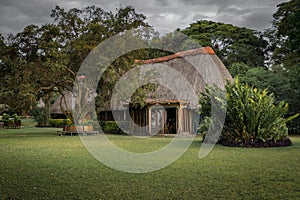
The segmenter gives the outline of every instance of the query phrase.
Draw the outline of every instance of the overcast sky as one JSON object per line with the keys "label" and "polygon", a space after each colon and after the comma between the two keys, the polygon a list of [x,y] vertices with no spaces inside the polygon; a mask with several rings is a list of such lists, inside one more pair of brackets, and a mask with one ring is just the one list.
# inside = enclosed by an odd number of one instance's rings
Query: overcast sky
{"label": "overcast sky", "polygon": [[57,5],[68,9],[72,7],[81,8],[91,5],[96,5],[103,8],[108,11],[113,11],[121,6],[133,6],[138,13],[142,13],[147,17],[147,21],[157,30],[161,32],[167,32],[175,30],[177,28],[186,28],[192,23],[198,20],[209,20],[233,24],[239,26],[246,27],[257,30],[262,30],[269,27],[272,20],[272,16],[277,10],[277,5],[288,0],[0,0],[0,33],[5,35],[9,33],[14,33],[22,31],[24,27],[30,24],[35,24],[40,25],[46,23],[51,23],[54,21],[49,17],[52,9]]}

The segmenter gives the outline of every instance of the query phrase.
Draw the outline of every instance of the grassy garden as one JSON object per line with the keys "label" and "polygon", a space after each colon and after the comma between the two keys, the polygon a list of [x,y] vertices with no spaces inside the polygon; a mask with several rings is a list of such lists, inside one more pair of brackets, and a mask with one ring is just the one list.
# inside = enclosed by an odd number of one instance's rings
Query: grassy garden
{"label": "grassy garden", "polygon": [[[177,29],[188,38],[195,40],[196,44],[173,32],[160,35],[149,22],[144,14],[136,12],[134,7],[129,6],[117,8],[114,12],[104,10],[96,5],[78,8],[66,9],[57,5],[48,15],[54,20],[46,23],[28,24],[23,31],[5,36],[0,32],[0,69],[1,74],[0,89],[0,120],[0,200],[5,199],[300,199],[300,68],[299,56],[300,10],[300,0],[291,0],[278,5],[269,28],[262,31],[248,29],[245,24],[241,27],[230,24],[199,19],[191,23],[189,27]],[[78,136],[60,136],[57,131],[64,125],[64,132],[73,133],[74,125],[80,125],[82,131],[87,130],[86,134],[94,133],[93,120],[100,120],[103,130],[114,144],[121,148],[134,152],[150,152],[161,148],[172,141],[172,137],[155,136],[150,138],[129,137],[121,133],[130,132],[128,117],[123,120],[106,112],[101,119],[101,111],[121,102],[124,108],[147,108],[149,112],[138,112],[134,121],[145,124],[161,127],[157,121],[169,120],[169,124],[165,124],[164,128],[174,126],[178,131],[189,132],[196,129],[199,134],[185,153],[177,160],[167,167],[157,171],[143,174],[131,174],[111,169],[94,158],[87,150]],[[160,71],[139,70],[139,75],[122,83],[129,73],[141,66],[134,61],[152,59],[167,62],[162,56],[171,55],[172,50],[191,50],[197,47],[198,42],[201,46],[209,46],[213,48],[235,80],[226,85],[226,94],[216,87],[207,87],[200,96],[199,101],[200,124],[193,120],[194,113],[184,112],[194,108],[188,96],[177,95],[170,86],[171,95],[158,88],[154,76],[161,77]],[[173,60],[167,66],[172,67],[177,71],[176,76],[172,77],[172,69],[165,80],[171,83],[179,81],[177,73],[181,73],[195,92],[207,83],[214,83],[217,68],[221,75],[228,78],[219,60],[215,58],[212,51],[200,51],[205,54],[209,53],[210,59],[198,59],[202,69],[192,72],[192,63]],[[219,142],[205,158],[199,160],[199,151],[203,140],[212,143]],[[151,112],[152,101],[174,110],[168,114],[177,116],[167,118],[168,112]],[[117,98],[113,101],[115,96],[122,97],[123,93],[132,94],[129,102]],[[133,89],[132,93],[116,89],[118,84]],[[173,84],[180,91],[191,92],[183,85]],[[125,31],[135,29],[139,30],[126,39]],[[124,54],[113,61],[108,67],[104,67],[116,56],[123,52]],[[116,121],[106,121],[111,119],[121,120],[122,126],[118,127]],[[185,130],[183,124],[193,124],[193,128]],[[166,99],[175,100],[173,105],[167,105]],[[29,118],[23,119],[19,116],[34,116],[36,121]],[[222,129],[221,135],[216,137],[215,132]],[[195,74],[199,74],[204,80],[196,78]],[[88,107],[95,108],[96,112],[91,112]],[[272,5],[260,6],[263,10]],[[197,61],[190,57],[187,61]],[[102,48],[91,51],[97,46]],[[96,113],[98,118],[92,119]],[[93,83],[97,76],[98,81]],[[176,69],[180,64],[180,70]]]}
{"label": "grassy garden", "polygon": [[[0,129],[0,199],[217,199],[297,199],[300,195],[300,136],[291,137],[294,146],[278,148],[240,148],[217,145],[209,155],[203,159],[198,158],[200,146],[200,138],[196,138],[186,153],[173,164],[161,170],[144,174],[134,174],[124,173],[107,167],[99,162],[85,149],[78,136],[67,136],[61,137],[56,134],[57,128],[35,128],[33,122],[29,120],[22,120],[23,129]],[[135,152],[144,152],[157,149],[168,143],[173,138],[165,137],[156,137],[144,139],[118,135],[109,135],[110,140],[120,147]]]}

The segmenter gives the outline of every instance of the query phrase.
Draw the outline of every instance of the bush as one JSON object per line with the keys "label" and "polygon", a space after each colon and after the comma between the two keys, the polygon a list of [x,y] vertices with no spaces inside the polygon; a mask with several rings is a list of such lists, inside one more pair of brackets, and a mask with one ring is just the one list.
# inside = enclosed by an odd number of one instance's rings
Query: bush
{"label": "bush", "polygon": [[12,117],[13,118],[17,120],[20,120],[20,118],[17,114],[13,114]]}
{"label": "bush", "polygon": [[6,113],[4,113],[2,119],[4,120],[8,120],[10,117],[10,115]]}
{"label": "bush", "polygon": [[[125,121],[119,121],[117,125],[117,122],[115,121],[101,121],[100,124],[101,128],[104,133],[115,134],[126,134],[127,131],[129,127],[129,122]],[[118,126],[119,123],[120,127]]]}
{"label": "bush", "polygon": [[49,119],[50,121],[49,117],[50,115],[48,114],[49,110],[50,109],[44,108],[39,108],[37,106],[35,110],[32,110],[32,114],[34,118],[37,122],[37,127],[43,127],[51,125]]}
{"label": "bush", "polygon": [[49,124],[50,122],[50,126],[55,127],[62,127],[66,125],[72,125],[72,123],[70,119],[50,119]]}
{"label": "bush", "polygon": [[[288,104],[283,101],[276,105],[273,94],[268,94],[268,90],[261,90],[251,87],[246,84],[240,84],[237,78],[233,84],[228,83],[226,86],[226,101],[222,101],[219,95],[222,91],[216,87],[206,89],[206,93],[202,94],[199,102],[202,107],[201,112],[204,117],[203,123],[199,127],[200,129],[207,128],[207,123],[211,123],[210,108],[211,110],[211,95],[216,102],[220,110],[227,109],[225,123],[219,142],[226,145],[235,144],[234,146],[264,146],[260,143],[279,143],[277,142],[287,141],[288,131],[286,123],[299,115],[295,115],[285,119],[284,117],[288,111]],[[277,145],[269,145],[273,147]],[[289,144],[287,142],[283,144]],[[261,145],[255,145],[259,143]]]}

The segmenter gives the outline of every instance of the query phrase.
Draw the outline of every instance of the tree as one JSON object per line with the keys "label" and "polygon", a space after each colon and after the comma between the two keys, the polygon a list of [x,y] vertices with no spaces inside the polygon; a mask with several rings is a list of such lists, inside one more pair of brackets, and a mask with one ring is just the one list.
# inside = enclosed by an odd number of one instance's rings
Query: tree
{"label": "tree", "polygon": [[273,16],[272,28],[268,32],[270,38],[275,40],[270,40],[273,53],[273,60],[275,64],[283,64],[287,67],[292,67],[300,62],[300,51],[299,47],[300,41],[299,35],[300,35],[300,0],[292,0],[278,5],[278,10]]}
{"label": "tree", "polygon": [[[299,76],[300,70],[300,52],[299,45],[300,41],[299,37],[300,31],[300,2],[297,0],[291,0],[291,1],[282,3],[278,5],[278,9],[273,16],[273,20],[271,28],[267,30],[265,34],[268,39],[269,43],[268,51],[271,56],[271,60],[269,68],[278,75],[280,75],[277,80],[274,77],[272,84],[280,82],[284,82],[283,87],[279,86],[276,90],[278,94],[275,92],[277,99],[284,99],[288,102],[290,106],[289,111],[289,115],[296,113],[300,113],[300,81]],[[300,118],[298,118],[289,123],[289,128],[295,133],[299,133],[300,123]]]}
{"label": "tree", "polygon": [[[68,56],[62,44],[62,38],[60,30],[57,25],[45,24],[40,27],[33,25],[28,26],[21,32],[8,38],[8,53],[6,53],[5,65],[1,65],[6,68],[6,73],[4,77],[5,84],[2,90],[0,97],[5,102],[12,107],[10,108],[19,112],[17,113],[28,114],[29,110],[33,109],[40,98],[43,98],[47,106],[41,110],[44,117],[39,123],[39,125],[48,125],[50,101],[54,92],[60,92],[73,83],[75,73],[68,69]],[[14,98],[14,102],[10,100]]]}
{"label": "tree", "polygon": [[82,62],[90,52],[93,49],[100,43],[110,37],[118,33],[135,28],[146,26],[149,26],[143,21],[147,18],[144,15],[137,13],[134,8],[129,6],[124,8],[117,9],[117,13],[108,12],[99,7],[91,6],[81,9],[74,8],[67,11],[57,6],[52,11],[51,17],[53,17],[64,34],[64,38],[65,48],[67,48],[70,55],[70,67],[73,71],[77,71]]}
{"label": "tree", "polygon": [[[6,99],[4,103],[10,99],[16,100],[8,103],[11,107],[28,111],[39,102],[43,101],[42,105],[46,105],[38,108],[40,116],[39,121],[39,125],[48,125],[49,119],[49,112],[50,102],[57,93],[64,94],[67,90],[71,91],[77,76],[76,74],[82,62],[85,58],[98,44],[111,36],[129,29],[147,26],[144,16],[135,12],[134,8],[128,7],[118,9],[116,14],[104,11],[103,9],[93,6],[82,9],[73,8],[67,11],[57,6],[52,11],[52,16],[56,22],[55,24],[45,24],[41,26],[33,25],[29,25],[21,32],[10,38],[10,45],[5,44],[4,38],[0,37],[1,59],[1,72],[6,72],[5,78],[2,83],[0,99]],[[125,55],[114,63],[110,69],[113,73],[106,74],[105,79],[114,80],[129,69],[133,60],[131,56]],[[103,87],[100,82],[99,87],[106,92],[113,89],[111,85]],[[135,52],[135,56],[141,53]]]}
{"label": "tree", "polygon": [[209,46],[213,47],[217,54],[219,56],[226,66],[228,66],[236,62],[242,62],[252,67],[259,66],[264,66],[264,60],[265,58],[264,51],[267,45],[267,43],[263,38],[261,33],[245,28],[234,26],[230,24],[219,23],[215,22],[202,20],[203,21],[198,21],[190,25],[189,27],[182,31],[185,34],[198,41],[200,45],[205,46]]}
{"label": "tree", "polygon": [[24,61],[20,56],[18,51],[18,47],[16,43],[15,37],[13,35],[9,35],[7,39],[1,37],[0,48],[1,53],[0,54],[0,73],[1,77],[0,88],[0,101],[5,104],[10,106],[10,111],[16,113],[21,114],[24,108],[29,108],[30,106],[29,104],[30,96],[27,92],[26,86],[21,83],[22,78],[19,78],[20,65],[22,65]]}

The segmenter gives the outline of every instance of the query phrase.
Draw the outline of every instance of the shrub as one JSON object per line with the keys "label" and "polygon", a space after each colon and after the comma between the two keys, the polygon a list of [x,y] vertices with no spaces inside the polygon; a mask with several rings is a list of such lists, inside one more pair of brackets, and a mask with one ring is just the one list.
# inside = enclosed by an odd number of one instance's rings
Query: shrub
{"label": "shrub", "polygon": [[[100,124],[101,128],[104,133],[115,134],[126,134],[127,131],[129,126],[129,122],[125,121],[119,121],[117,125],[117,123],[116,121],[101,121]],[[119,124],[119,127],[118,125]]]}
{"label": "shrub", "polygon": [[4,120],[8,120],[10,117],[10,115],[6,113],[4,113],[2,119]]}
{"label": "shrub", "polygon": [[13,118],[17,120],[20,120],[20,118],[17,114],[13,114],[12,117]]}
{"label": "shrub", "polygon": [[32,114],[34,118],[37,122],[37,127],[40,127],[49,126],[50,124],[48,112],[49,110],[46,108],[39,108],[37,106],[35,110],[32,110]]}
{"label": "shrub", "polygon": [[295,115],[285,119],[284,117],[288,111],[288,104],[282,101],[276,105],[273,94],[268,94],[268,90],[261,90],[251,87],[246,84],[240,84],[237,78],[233,84],[228,83],[226,86],[226,101],[220,100],[219,95],[222,91],[216,87],[206,89],[206,93],[202,94],[199,102],[202,107],[201,112],[204,116],[203,123],[198,127],[200,128],[207,127],[207,124],[212,122],[209,112],[211,107],[211,98],[217,100],[219,109],[223,110],[227,107],[225,124],[220,138],[220,142],[227,145],[232,144],[236,144],[236,146],[254,146],[258,143],[275,143],[286,140],[288,135],[288,131],[286,123],[299,115]]}
{"label": "shrub", "polygon": [[50,126],[55,127],[62,127],[66,125],[72,125],[72,123],[70,119],[51,119],[49,120]]}

